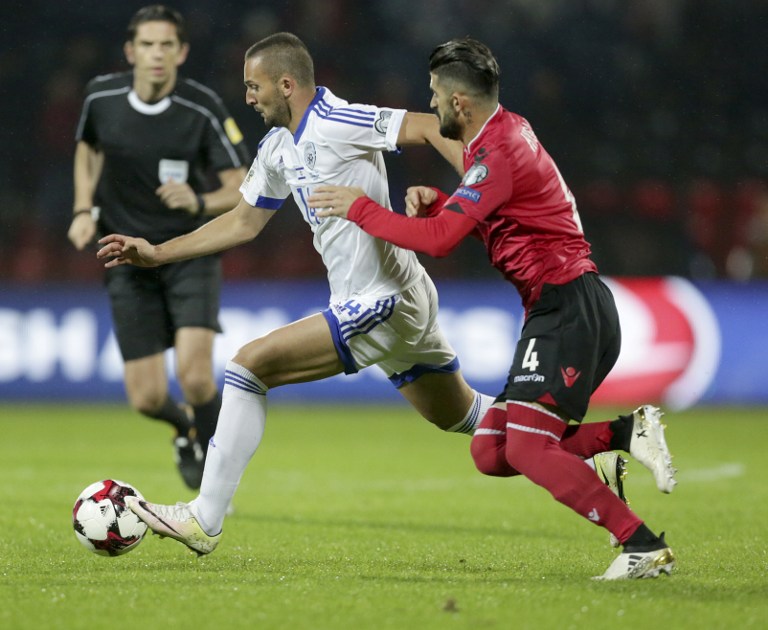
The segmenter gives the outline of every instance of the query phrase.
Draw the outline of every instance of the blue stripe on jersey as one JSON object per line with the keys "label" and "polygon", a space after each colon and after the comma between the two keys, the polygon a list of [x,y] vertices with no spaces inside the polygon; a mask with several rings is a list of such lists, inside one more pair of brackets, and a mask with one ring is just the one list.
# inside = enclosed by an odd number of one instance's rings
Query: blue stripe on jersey
{"label": "blue stripe on jersey", "polygon": [[457,372],[460,368],[459,359],[455,357],[452,361],[442,366],[437,366],[422,364],[415,365],[407,371],[393,375],[389,377],[390,382],[398,389],[404,385],[414,381],[424,374],[433,373],[447,373],[449,374]]}
{"label": "blue stripe on jersey", "polygon": [[311,111],[313,110],[317,103],[321,101],[327,88],[321,87],[316,87],[316,92],[315,96],[305,112],[300,123],[297,128],[296,132],[294,134],[294,144],[298,144],[304,130]]}
{"label": "blue stripe on jersey", "polygon": [[[395,297],[390,297],[383,300],[378,300],[372,309],[368,309],[360,310],[360,305],[351,300],[345,305],[348,312],[357,316],[350,320],[340,323],[339,328],[343,340],[347,341],[353,337],[362,334],[366,334],[376,327],[389,319],[392,315],[394,311],[395,301]],[[359,310],[359,315],[354,311]]]}
{"label": "blue stripe on jersey", "polygon": [[224,384],[254,394],[264,396],[266,395],[266,391],[255,383],[235,372],[226,369],[224,377]]}
{"label": "blue stripe on jersey", "polygon": [[372,122],[374,121],[376,114],[375,112],[351,108],[352,107],[340,107],[332,108],[326,101],[319,101],[315,106],[316,111],[320,117],[336,116],[345,117],[356,120],[368,120]]}
{"label": "blue stripe on jersey", "polygon": [[325,120],[343,123],[352,126],[356,126],[366,128],[370,128],[374,125],[370,122],[362,123],[364,122],[355,122],[349,119],[332,116],[322,116],[320,117],[325,119]]}
{"label": "blue stripe on jersey", "polygon": [[354,118],[363,119],[367,119],[374,120],[376,113],[371,111],[350,108],[344,107],[339,108],[334,108],[333,113],[345,116],[349,116]]}
{"label": "blue stripe on jersey", "polygon": [[334,107],[322,98],[325,95],[318,92],[318,94],[311,104],[310,109],[316,112],[319,118],[354,126],[358,126],[366,128],[372,127],[377,113],[350,107]]}
{"label": "blue stripe on jersey", "polygon": [[276,210],[280,208],[284,203],[285,199],[265,197],[263,196],[258,196],[256,200],[255,206],[271,210]]}

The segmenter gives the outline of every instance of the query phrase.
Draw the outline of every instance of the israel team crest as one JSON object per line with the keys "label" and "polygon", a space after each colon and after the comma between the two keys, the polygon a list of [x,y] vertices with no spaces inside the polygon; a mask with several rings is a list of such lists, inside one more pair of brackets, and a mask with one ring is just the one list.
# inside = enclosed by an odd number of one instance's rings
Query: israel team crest
{"label": "israel team crest", "polygon": [[307,142],[304,147],[304,162],[310,170],[314,170],[316,163],[317,156],[316,153],[316,148],[313,142]]}

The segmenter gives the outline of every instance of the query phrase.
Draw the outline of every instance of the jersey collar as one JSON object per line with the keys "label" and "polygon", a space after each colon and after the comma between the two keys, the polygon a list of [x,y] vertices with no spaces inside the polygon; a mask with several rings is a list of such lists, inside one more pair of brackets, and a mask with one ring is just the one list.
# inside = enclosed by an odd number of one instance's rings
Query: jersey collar
{"label": "jersey collar", "polygon": [[300,140],[307,123],[309,115],[315,108],[318,102],[322,100],[326,92],[326,87],[316,87],[316,93],[313,99],[307,108],[297,129],[294,135],[294,144],[298,144],[299,140]]}
{"label": "jersey collar", "polygon": [[498,115],[501,109],[501,105],[497,103],[497,107],[493,114],[487,119],[479,131],[476,135],[466,146],[465,151],[470,152],[472,143],[480,137],[483,133],[488,124]]}
{"label": "jersey collar", "polygon": [[162,113],[168,109],[171,105],[171,100],[170,96],[167,96],[155,103],[150,104],[143,101],[139,98],[135,90],[131,90],[128,95],[129,104],[138,112],[147,115],[157,115]]}

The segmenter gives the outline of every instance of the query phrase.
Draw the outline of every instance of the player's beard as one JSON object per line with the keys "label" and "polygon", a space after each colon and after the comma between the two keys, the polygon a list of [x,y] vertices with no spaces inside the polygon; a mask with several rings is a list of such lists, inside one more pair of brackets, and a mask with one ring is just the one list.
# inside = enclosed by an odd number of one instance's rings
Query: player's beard
{"label": "player's beard", "polygon": [[454,140],[462,140],[462,130],[458,119],[453,112],[450,111],[446,112],[444,116],[441,116],[439,109],[434,110],[438,118],[440,125],[439,131],[443,137]]}
{"label": "player's beard", "polygon": [[272,112],[267,116],[265,116],[265,123],[268,128],[277,127],[288,127],[291,121],[292,117],[290,108],[286,99],[282,98],[276,101]]}

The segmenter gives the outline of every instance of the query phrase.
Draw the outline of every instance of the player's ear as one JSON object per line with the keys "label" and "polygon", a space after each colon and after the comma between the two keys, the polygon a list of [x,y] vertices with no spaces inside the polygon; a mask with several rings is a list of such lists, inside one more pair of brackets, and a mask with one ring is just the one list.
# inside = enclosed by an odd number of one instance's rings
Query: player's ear
{"label": "player's ear", "polygon": [[189,52],[189,43],[181,44],[179,52],[176,63],[177,67],[182,65],[185,62]]}
{"label": "player's ear", "polygon": [[130,65],[134,65],[135,61],[134,46],[132,41],[126,41],[124,44],[124,53],[127,60]]}
{"label": "player's ear", "polygon": [[278,80],[277,85],[280,91],[286,99],[292,94],[296,87],[296,83],[294,79],[288,75],[284,75]]}
{"label": "player's ear", "polygon": [[455,113],[460,113],[464,107],[465,103],[465,98],[464,100],[463,95],[458,92],[454,92],[451,96],[451,105]]}

